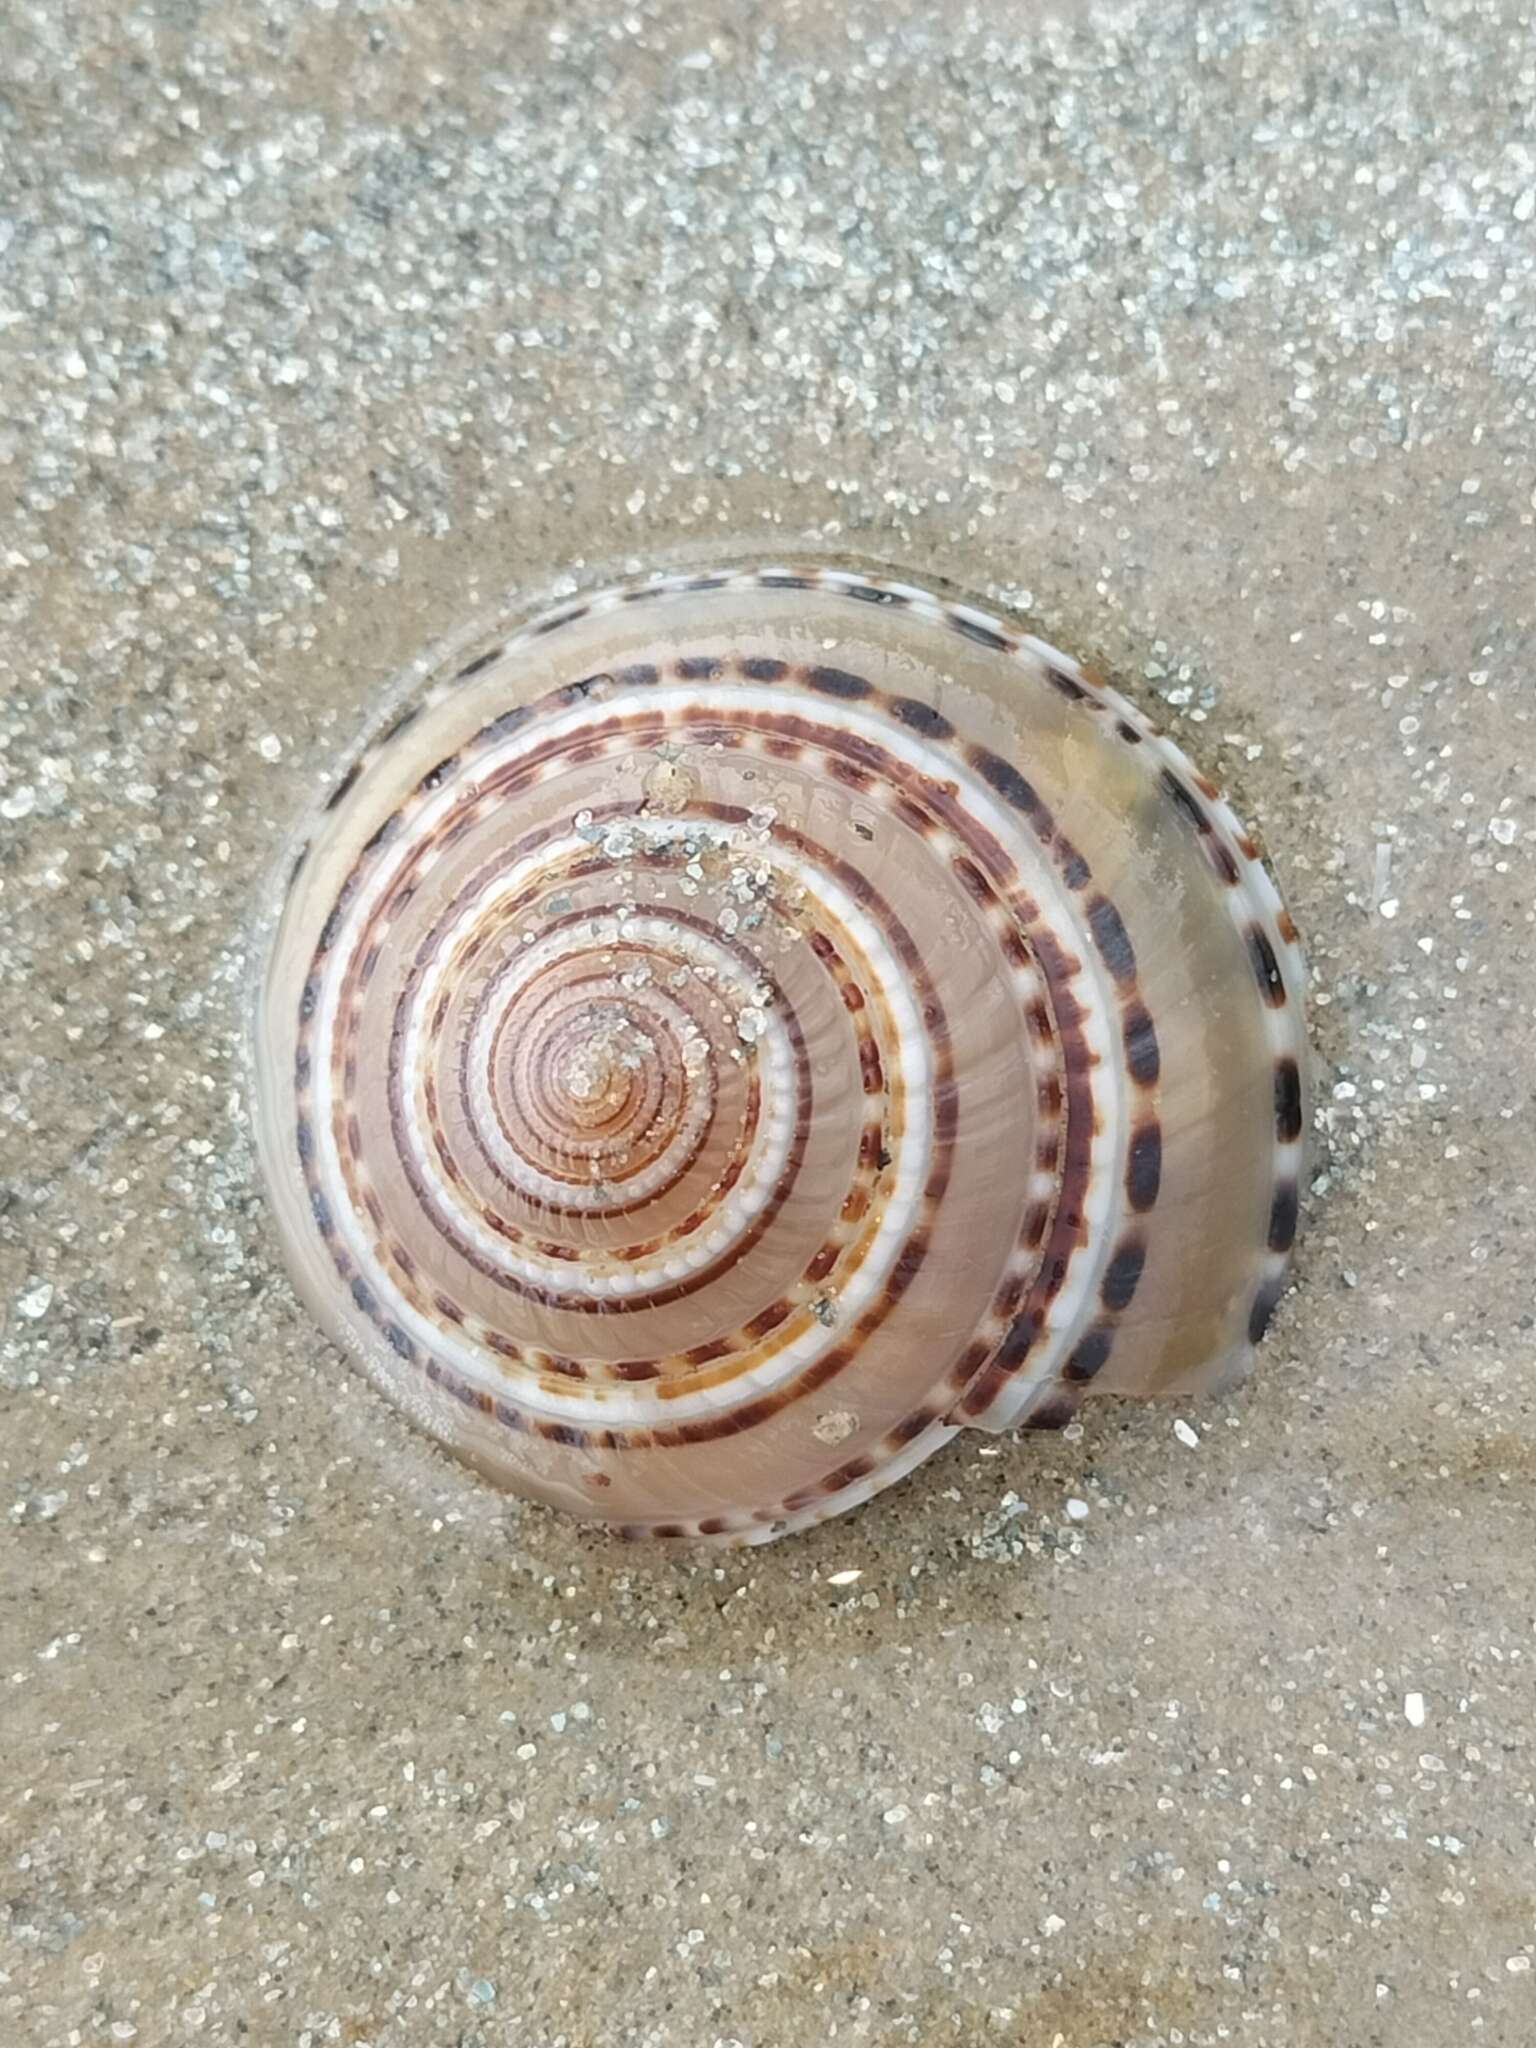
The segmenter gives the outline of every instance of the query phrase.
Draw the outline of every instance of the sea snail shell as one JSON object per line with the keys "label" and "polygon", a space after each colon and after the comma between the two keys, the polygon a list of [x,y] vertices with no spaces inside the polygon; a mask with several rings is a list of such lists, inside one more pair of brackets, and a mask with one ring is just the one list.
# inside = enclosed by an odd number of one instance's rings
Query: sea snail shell
{"label": "sea snail shell", "polygon": [[640,1533],[760,1541],[860,1504],[963,1428],[1061,1423],[1087,1393],[1187,1393],[1240,1365],[1271,1315],[1295,1229],[1305,1107],[1301,953],[1256,846],[1216,791],[1146,717],[1069,658],[989,613],[887,578],[832,567],[734,567],[637,583],[564,604],[442,672],[358,748],[303,840],[268,951],[255,1028],[259,1141],[285,1250],[310,1304],[395,1402],[453,1451],[513,1490]]}

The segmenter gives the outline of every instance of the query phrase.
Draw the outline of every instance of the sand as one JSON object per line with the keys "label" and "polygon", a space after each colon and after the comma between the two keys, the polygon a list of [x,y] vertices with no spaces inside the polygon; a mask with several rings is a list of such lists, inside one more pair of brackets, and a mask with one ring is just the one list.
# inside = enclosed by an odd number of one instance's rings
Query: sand
{"label": "sand", "polygon": [[[1536,36],[1522,6],[1365,0],[1127,10],[796,6],[89,5],[11,7],[0,96],[0,1469],[3,1481],[0,2038],[42,2048],[102,2042],[572,2048],[798,2048],[801,2043],[1019,2043],[1021,2048],[1516,2048],[1536,2035],[1531,1068],[1536,704]],[[261,877],[292,816],[388,680],[481,607],[705,546],[782,548],[804,539],[958,579],[1096,665],[1166,722],[1262,830],[1312,955],[1319,1111],[1296,1282],[1248,1385],[1185,1410],[1099,1406],[1065,1439],[968,1437],[868,1511],[763,1552],[697,1557],[625,1547],[494,1495],[419,1439],[318,1340],[287,1284],[253,1168],[241,1046]]]}

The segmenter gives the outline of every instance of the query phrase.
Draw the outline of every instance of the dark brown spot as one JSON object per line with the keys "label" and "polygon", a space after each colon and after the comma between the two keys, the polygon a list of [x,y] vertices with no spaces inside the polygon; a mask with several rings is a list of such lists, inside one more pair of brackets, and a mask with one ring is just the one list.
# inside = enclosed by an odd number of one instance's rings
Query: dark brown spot
{"label": "dark brown spot", "polygon": [[822,1490],[827,1495],[835,1494],[866,1476],[876,1467],[874,1458],[866,1454],[852,1459],[830,1475],[823,1481]]}
{"label": "dark brown spot", "polygon": [[762,656],[744,657],[739,663],[740,672],[749,679],[760,681],[776,681],[782,679],[787,672],[787,665],[783,660]]}
{"label": "dark brown spot", "polygon": [[1036,1408],[1023,1419],[1023,1427],[1035,1430],[1061,1430],[1074,1420],[1077,1412],[1077,1401],[1067,1397],[1059,1397]]}
{"label": "dark brown spot", "polygon": [[755,1339],[767,1334],[787,1320],[792,1311],[792,1303],[782,1299],[769,1304],[743,1325],[746,1335]]}
{"label": "dark brown spot", "polygon": [[1070,1261],[1070,1251],[1064,1244],[1049,1255],[1044,1265],[1037,1285],[1042,1288],[1047,1299],[1052,1301],[1064,1285]]}
{"label": "dark brown spot", "polygon": [[890,709],[904,724],[932,739],[943,740],[952,736],[954,729],[952,723],[933,707],[921,701],[907,697],[894,697],[890,703]]}
{"label": "dark brown spot", "polygon": [[1005,1371],[1015,1370],[1022,1363],[1037,1339],[1041,1325],[1041,1317],[1035,1309],[1028,1309],[1014,1320],[998,1351],[995,1364]]}
{"label": "dark brown spot", "polygon": [[986,748],[971,749],[971,760],[978,771],[993,789],[1014,807],[1027,814],[1035,814],[1040,808],[1040,801],[1032,786],[1011,763]]}
{"label": "dark brown spot", "polygon": [[1293,1057],[1288,1056],[1276,1061],[1274,1083],[1277,1134],[1282,1142],[1292,1143],[1300,1136],[1302,1127],[1301,1087],[1298,1063]]}
{"label": "dark brown spot", "polygon": [[531,630],[537,635],[546,635],[585,616],[588,607],[584,604],[574,606],[536,622]]}
{"label": "dark brown spot", "polygon": [[1135,952],[1128,934],[1117,910],[1108,897],[1100,893],[1090,900],[1087,906],[1088,919],[1096,944],[1113,979],[1122,987],[1134,981],[1137,969]]}
{"label": "dark brown spot", "polygon": [[1282,1181],[1276,1188],[1271,1210],[1268,1233],[1268,1244],[1271,1251],[1281,1253],[1288,1251],[1294,1242],[1298,1216],[1298,1190],[1295,1181]]}
{"label": "dark brown spot", "polygon": [[612,682],[612,678],[607,672],[600,672],[574,680],[554,693],[558,702],[568,705],[584,701]]}
{"label": "dark brown spot", "polygon": [[983,646],[998,651],[1009,652],[1013,643],[1002,634],[956,612],[950,612],[948,616],[952,626],[967,638]]}
{"label": "dark brown spot", "polygon": [[655,685],[660,673],[654,664],[646,663],[636,663],[622,668],[618,673],[618,682],[626,688],[647,688]]}
{"label": "dark brown spot", "polygon": [[1249,927],[1247,936],[1253,967],[1266,1002],[1272,1007],[1285,1006],[1286,991],[1273,948],[1267,935],[1258,924]]}
{"label": "dark brown spot", "polygon": [[887,1286],[888,1294],[898,1296],[906,1291],[927,1256],[929,1237],[927,1230],[919,1228],[913,1231],[895,1260]]}
{"label": "dark brown spot", "polygon": [[533,715],[531,707],[525,705],[512,707],[483,728],[479,738],[485,744],[492,745],[512,735],[530,720]]}
{"label": "dark brown spot", "polygon": [[1258,1290],[1251,1307],[1248,1325],[1248,1337],[1250,1342],[1256,1344],[1263,1338],[1285,1286],[1282,1278],[1267,1280]]}
{"label": "dark brown spot", "polygon": [[578,1426],[561,1423],[544,1423],[539,1426],[539,1433],[549,1441],[556,1444],[577,1449],[585,1448],[588,1442],[587,1432]]}
{"label": "dark brown spot", "polygon": [[811,579],[805,576],[793,574],[761,574],[757,579],[759,586],[763,588],[802,590],[812,587]]}
{"label": "dark brown spot", "polygon": [[1058,836],[1055,846],[1055,854],[1061,868],[1064,881],[1070,889],[1077,890],[1085,886],[1091,878],[1091,871],[1087,862],[1077,848],[1066,838]]}
{"label": "dark brown spot", "polygon": [[1211,822],[1195,798],[1178,777],[1169,769],[1164,768],[1160,779],[1165,790],[1183,816],[1198,832],[1205,834],[1211,832]]}
{"label": "dark brown spot", "polygon": [[387,1342],[397,1354],[408,1361],[414,1361],[417,1355],[417,1348],[407,1332],[393,1321],[382,1324],[382,1332]]}
{"label": "dark brown spot", "polygon": [[949,1371],[948,1383],[959,1391],[965,1389],[991,1357],[991,1348],[984,1340],[974,1339]]}
{"label": "dark brown spot", "polygon": [[1077,1382],[1088,1382],[1099,1372],[1109,1357],[1113,1340],[1112,1329],[1101,1325],[1091,1328],[1079,1342],[1068,1359],[1063,1370],[1065,1379]]}
{"label": "dark brown spot", "polygon": [[1213,832],[1206,840],[1207,850],[1214,868],[1228,886],[1234,886],[1240,881],[1240,870],[1236,860],[1226,845]]}
{"label": "dark brown spot", "polygon": [[475,658],[457,672],[454,681],[464,681],[482,672],[499,659],[504,651],[502,647],[496,647]]}
{"label": "dark brown spot", "polygon": [[324,808],[328,813],[337,806],[355,784],[361,772],[363,762],[359,760],[352,763],[327,797]]}
{"label": "dark brown spot", "polygon": [[1071,701],[1082,701],[1088,694],[1075,679],[1057,667],[1051,666],[1046,668],[1046,678],[1053,687]]}
{"label": "dark brown spot", "polygon": [[814,689],[839,699],[850,700],[868,697],[872,686],[863,678],[838,668],[825,666],[815,666],[805,670],[805,680]]}
{"label": "dark brown spot", "polygon": [[1116,728],[1119,735],[1127,744],[1138,745],[1142,743],[1143,737],[1142,733],[1125,720],[1118,720]]}
{"label": "dark brown spot", "polygon": [[887,606],[908,603],[907,599],[898,593],[867,584],[842,585],[843,594],[861,601]]}
{"label": "dark brown spot", "polygon": [[1276,922],[1282,937],[1289,943],[1293,944],[1297,942],[1298,932],[1294,921],[1289,912],[1282,908],[1277,915]]}
{"label": "dark brown spot", "polygon": [[919,1408],[896,1423],[887,1431],[885,1440],[888,1446],[895,1447],[905,1444],[915,1439],[937,1418],[935,1411],[929,1408]]}
{"label": "dark brown spot", "polygon": [[405,731],[417,720],[423,708],[420,703],[405,709],[379,735],[376,744],[382,746],[388,743]]}
{"label": "dark brown spot", "polygon": [[987,905],[993,900],[993,891],[988,878],[976,864],[964,855],[955,855],[951,863],[952,869],[966,891],[978,904]]}
{"label": "dark brown spot", "polygon": [[994,1296],[993,1310],[1000,1318],[1011,1318],[1017,1311],[1027,1290],[1027,1275],[1016,1271],[1007,1275]]}
{"label": "dark brown spot", "polygon": [[1162,1144],[1160,1126],[1155,1119],[1150,1119],[1136,1128],[1130,1143],[1126,1173],[1126,1192],[1131,1208],[1138,1212],[1145,1212],[1155,1204],[1160,1187],[1162,1164]]}
{"label": "dark brown spot", "polygon": [[676,673],[681,680],[703,680],[716,678],[722,673],[722,663],[716,658],[705,656],[694,656],[680,659],[676,665]]}
{"label": "dark brown spot", "polygon": [[1134,1296],[1142,1274],[1146,1257],[1146,1247],[1140,1239],[1127,1237],[1117,1248],[1111,1260],[1101,1287],[1101,1300],[1107,1309],[1118,1312],[1126,1308]]}
{"label": "dark brown spot", "polygon": [[1160,1071],[1160,1054],[1155,1028],[1150,1014],[1142,1003],[1137,1001],[1125,1005],[1122,1016],[1122,1037],[1128,1068],[1134,1080],[1142,1087],[1151,1087],[1157,1082]]}

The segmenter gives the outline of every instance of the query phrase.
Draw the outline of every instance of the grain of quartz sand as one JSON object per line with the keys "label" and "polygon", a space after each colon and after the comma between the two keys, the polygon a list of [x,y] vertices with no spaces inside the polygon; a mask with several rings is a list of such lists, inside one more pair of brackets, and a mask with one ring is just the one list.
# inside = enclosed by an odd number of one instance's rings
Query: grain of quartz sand
{"label": "grain of quartz sand", "polygon": [[[3,2034],[19,2042],[730,2043],[1520,2044],[1531,2038],[1533,1926],[1530,1171],[1533,410],[1536,39],[1523,7],[1160,8],[1045,25],[1030,11],[488,9],[12,10],[4,85],[1,814],[4,1468],[12,1521],[3,1583]],[[310,1336],[254,1192],[239,1049],[251,880],[380,681],[507,585],[742,538],[840,544],[956,578],[1041,623],[1170,726],[1276,848],[1312,961],[1322,1105],[1299,1275],[1246,1390],[1187,1410],[1093,1414],[1066,1440],[967,1440],[848,1522],[743,1559],[653,1558],[503,1505],[427,1450]]]}

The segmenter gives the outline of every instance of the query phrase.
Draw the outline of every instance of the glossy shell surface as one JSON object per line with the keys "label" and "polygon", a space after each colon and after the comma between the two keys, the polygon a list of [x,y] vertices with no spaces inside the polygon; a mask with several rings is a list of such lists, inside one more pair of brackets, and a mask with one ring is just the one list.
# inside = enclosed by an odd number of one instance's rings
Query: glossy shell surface
{"label": "glossy shell surface", "polygon": [[1294,930],[1255,845],[1219,794],[1141,712],[1061,653],[987,610],[895,578],[793,563],[671,575],[566,601],[472,647],[392,707],[346,763],[286,860],[256,1005],[256,1099],[261,1155],[290,1268],[321,1322],[414,1421],[502,1485],[634,1533],[759,1541],[854,1506],[920,1463],[960,1428],[1062,1423],[1088,1393],[1193,1393],[1239,1367],[1277,1303],[1295,1227],[1305,1108],[1302,965]]}

